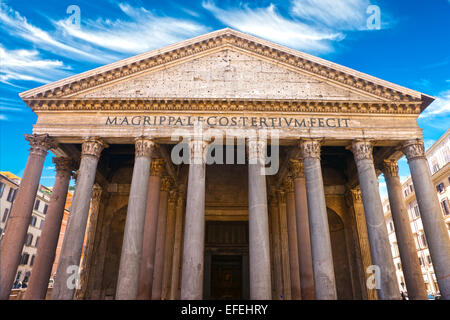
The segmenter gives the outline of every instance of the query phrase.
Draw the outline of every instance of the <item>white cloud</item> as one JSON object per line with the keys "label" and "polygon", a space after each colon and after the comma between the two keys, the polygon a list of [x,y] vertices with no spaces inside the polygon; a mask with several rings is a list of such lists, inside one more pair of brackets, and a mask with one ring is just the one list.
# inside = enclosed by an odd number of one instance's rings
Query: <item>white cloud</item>
{"label": "white cloud", "polygon": [[21,112],[25,111],[25,109],[20,107],[12,107],[2,106],[0,103],[0,111],[17,112]]}
{"label": "white cloud", "polygon": [[56,38],[49,33],[29,23],[27,19],[20,14],[20,13],[9,7],[4,3],[0,3],[0,24],[7,28],[9,34],[23,39],[28,41],[34,45],[53,52],[59,54],[70,57],[76,56],[91,61],[101,61],[102,59],[98,56],[92,53],[78,49],[76,46],[71,46]]}
{"label": "white cloud", "polygon": [[54,21],[55,25],[64,33],[77,40],[86,42],[92,45],[123,53],[140,53],[172,43],[178,42],[187,38],[207,32],[208,28],[194,21],[180,19],[156,15],[144,8],[136,8],[124,3],[120,3],[119,8],[128,16],[129,20],[116,20],[112,21],[108,19],[84,20],[80,28],[65,20]]}
{"label": "white cloud", "polygon": [[0,43],[0,58],[2,67],[0,73],[0,82],[6,83],[11,85],[10,80],[19,80],[34,81],[40,83],[46,83],[61,77],[69,75],[68,74],[69,67],[64,65],[62,61],[56,60],[43,59],[37,50],[26,50],[22,49],[14,50],[9,50],[5,48]]}
{"label": "white cloud", "polygon": [[[14,81],[32,81],[40,83],[46,83],[66,77],[71,75],[69,65],[60,59],[64,57],[81,62],[109,63],[136,53],[140,53],[188,38],[208,31],[208,28],[194,21],[156,15],[144,8],[136,8],[124,3],[120,3],[119,7],[126,16],[125,20],[112,20],[99,18],[94,21],[83,17],[80,30],[65,20],[56,21],[49,19],[53,24],[55,30],[44,30],[34,25],[17,11],[8,6],[0,0],[0,27],[8,32],[9,36],[24,40],[32,49],[16,49],[12,50],[0,44],[0,57],[2,64],[2,69],[0,73],[0,82],[7,84],[11,88],[27,89],[19,85]],[[50,59],[46,57],[47,52],[62,57],[57,59]]]}
{"label": "white cloud", "polygon": [[288,19],[279,14],[273,4],[265,8],[258,8],[252,9],[246,5],[236,8],[223,9],[218,7],[213,1],[203,1],[203,7],[209,11],[220,21],[224,24],[247,33],[262,37],[275,42],[299,49],[318,52],[331,51],[330,41],[343,39],[344,35],[337,31],[330,30],[325,27],[314,27],[300,21],[293,19]]}
{"label": "white cloud", "polygon": [[450,90],[446,90],[438,95],[435,100],[420,116],[421,119],[429,118],[434,117],[449,116],[450,114]]}
{"label": "white cloud", "polygon": [[84,61],[100,63],[110,63],[130,54],[140,53],[189,38],[209,31],[210,29],[194,21],[156,15],[144,8],[136,8],[126,3],[120,3],[118,6],[127,17],[126,20],[113,20],[101,18],[94,20],[82,17],[80,29],[67,20],[56,20],[48,19],[54,24],[55,30],[44,30],[32,24],[22,15],[4,3],[0,3],[0,25],[6,29],[10,35],[25,40],[37,48],[78,61]]}
{"label": "white cloud", "polygon": [[8,121],[9,120],[7,116],[3,114],[0,114],[0,121]]}
{"label": "white cloud", "polygon": [[292,3],[291,11],[293,15],[319,25],[324,25],[337,30],[363,30],[367,29],[366,21],[369,15],[365,13],[370,4],[370,0],[342,0],[338,1],[334,0],[292,0],[291,5]]}

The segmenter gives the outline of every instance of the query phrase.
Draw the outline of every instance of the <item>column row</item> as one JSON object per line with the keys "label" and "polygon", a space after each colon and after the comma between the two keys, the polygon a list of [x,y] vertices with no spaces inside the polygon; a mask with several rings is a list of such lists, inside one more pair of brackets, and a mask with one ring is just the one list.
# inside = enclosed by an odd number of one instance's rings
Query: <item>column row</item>
{"label": "column row", "polygon": [[[182,254],[181,299],[201,299],[203,286],[204,221],[205,191],[205,155],[208,143],[194,138],[190,145],[190,165],[187,192],[184,242],[180,235],[182,210],[180,206],[168,208],[159,206],[160,198],[170,195],[160,191],[161,178],[150,170],[155,143],[148,137],[136,138],[136,151],[118,279],[116,299],[124,299],[169,297],[177,297],[176,286],[180,256],[164,261],[171,252]],[[288,188],[287,222],[289,226],[289,257],[299,262],[291,265],[291,282],[295,297],[300,296],[311,297],[313,291],[316,299],[337,299],[320,157],[320,139],[302,139],[300,143],[304,174],[294,174],[294,185]],[[78,271],[93,185],[100,154],[107,144],[97,138],[87,138],[83,143],[76,191],[73,200],[52,295],[52,299],[72,299],[78,279],[75,275]],[[271,279],[266,181],[264,171],[264,157],[266,145],[261,141],[249,139],[248,143],[250,286],[250,299],[271,299]],[[399,299],[399,294],[378,187],[378,181],[372,155],[372,141],[354,140],[351,147],[358,172],[373,262],[379,269],[378,296],[382,299]],[[17,268],[47,150],[57,145],[48,135],[29,135],[30,154],[14,208],[1,247],[1,299],[8,299]],[[441,217],[439,205],[425,157],[423,143],[418,139],[403,144],[403,151],[407,156],[435,271],[443,298],[450,298],[450,241]],[[70,159],[57,159],[55,163],[57,170],[54,190],[34,269],[26,297],[30,299],[42,299],[45,295],[49,274],[49,265],[53,259],[62,213],[73,164]],[[400,196],[398,176],[392,169],[392,164],[386,163],[384,170],[388,186],[394,221],[398,233],[401,258],[406,270],[405,275],[407,286],[413,297],[423,298],[423,283],[419,282],[417,260],[412,251],[411,235],[406,226],[404,205]],[[293,173],[300,164],[295,159],[292,163]],[[307,237],[309,232],[310,260],[308,254]],[[165,248],[166,232],[170,240]],[[311,277],[311,269],[314,281],[302,281]],[[161,254],[154,254],[158,249]]]}

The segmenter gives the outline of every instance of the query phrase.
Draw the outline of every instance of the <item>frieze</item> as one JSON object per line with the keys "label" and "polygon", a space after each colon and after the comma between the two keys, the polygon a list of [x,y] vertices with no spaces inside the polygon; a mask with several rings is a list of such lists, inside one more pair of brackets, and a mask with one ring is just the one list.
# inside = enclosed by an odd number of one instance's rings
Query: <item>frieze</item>
{"label": "frieze", "polygon": [[72,111],[83,110],[87,111],[91,110],[116,111],[122,110],[163,111],[219,111],[240,112],[245,111],[266,112],[270,112],[335,113],[349,113],[356,114],[360,113],[403,114],[419,114],[421,111],[421,102],[377,102],[365,101],[307,100],[287,100],[229,99],[173,99],[169,98],[163,99],[128,98],[126,99],[52,99],[34,100],[28,102],[28,106],[35,111]]}

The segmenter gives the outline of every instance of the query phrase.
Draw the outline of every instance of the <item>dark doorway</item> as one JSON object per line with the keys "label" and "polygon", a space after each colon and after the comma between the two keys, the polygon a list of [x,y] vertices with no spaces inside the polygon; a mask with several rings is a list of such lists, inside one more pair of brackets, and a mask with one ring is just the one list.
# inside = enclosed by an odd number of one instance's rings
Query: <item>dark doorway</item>
{"label": "dark doorway", "polygon": [[245,221],[234,222],[228,221],[207,221],[206,226],[205,256],[204,299],[223,300],[249,299],[249,275],[248,252],[248,223]]}
{"label": "dark doorway", "polygon": [[236,255],[213,255],[211,263],[211,299],[217,300],[221,300],[225,299],[229,300],[234,299],[242,299],[242,256]]}

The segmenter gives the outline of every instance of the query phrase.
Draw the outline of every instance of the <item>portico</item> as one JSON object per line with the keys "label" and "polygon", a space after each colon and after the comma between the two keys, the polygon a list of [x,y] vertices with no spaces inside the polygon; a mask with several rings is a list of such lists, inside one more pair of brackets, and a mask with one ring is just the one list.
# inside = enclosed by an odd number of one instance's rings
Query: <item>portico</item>
{"label": "portico", "polygon": [[[433,101],[432,97],[370,76],[330,62],[229,29],[224,29],[109,65],[22,93],[21,98],[39,116],[29,143],[41,145],[39,160],[32,151],[22,184],[32,187],[39,181],[45,151],[49,149],[58,157],[69,159],[79,167],[75,194],[51,299],[73,299],[79,287],[69,285],[79,264],[94,183],[102,189],[95,215],[95,232],[90,232],[87,277],[82,277],[81,299],[369,299],[400,299],[378,188],[378,177],[387,162],[396,162],[404,153],[408,158],[442,297],[450,298],[450,242],[444,225],[439,223],[439,207],[425,160],[421,131],[416,120],[420,113]],[[17,237],[9,224],[1,249],[2,299],[7,299],[18,262]],[[424,298],[422,278],[414,276],[418,261],[410,256],[411,235],[404,231],[398,241],[405,267],[411,268],[405,283],[418,299]],[[13,212],[20,230],[31,212],[25,198],[28,191],[21,187]],[[48,234],[45,244],[52,252],[58,220],[44,231]],[[375,265],[380,280],[375,288],[369,285],[367,268]],[[391,196],[390,200],[400,209],[395,224],[402,224],[402,197]],[[33,292],[46,292],[45,280],[30,282]],[[67,188],[67,183],[58,182],[55,188]],[[44,270],[51,259],[40,261]],[[54,204],[55,216],[60,205]]]}

